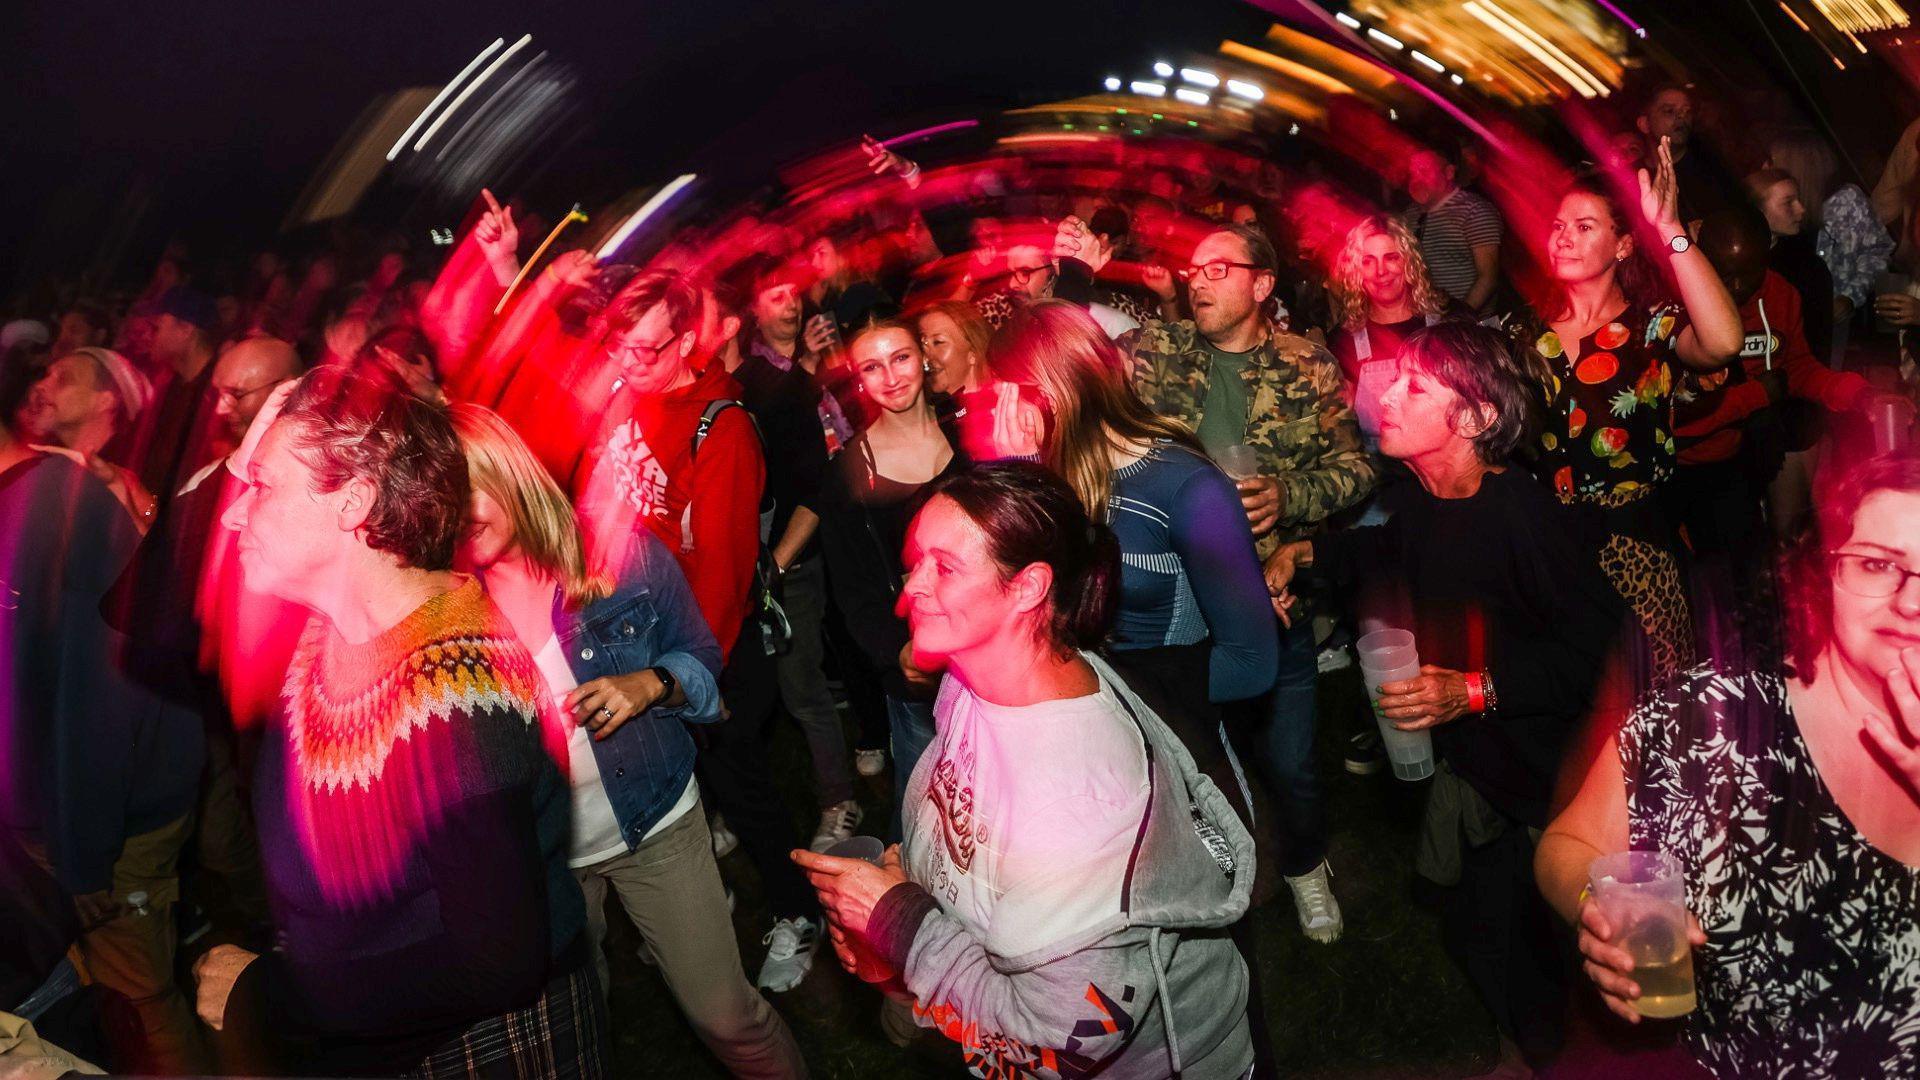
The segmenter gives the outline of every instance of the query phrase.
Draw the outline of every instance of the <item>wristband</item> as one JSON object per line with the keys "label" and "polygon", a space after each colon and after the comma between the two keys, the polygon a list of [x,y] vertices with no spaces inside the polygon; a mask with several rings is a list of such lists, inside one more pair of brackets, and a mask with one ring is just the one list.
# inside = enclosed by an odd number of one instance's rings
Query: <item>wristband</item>
{"label": "wristband", "polygon": [[1486,711],[1486,698],[1483,673],[1477,672],[1469,672],[1464,674],[1468,701],[1467,710],[1472,713],[1481,713]]}
{"label": "wristband", "polygon": [[1485,711],[1490,713],[1498,710],[1498,698],[1495,686],[1488,671],[1479,671],[1481,689],[1484,696]]}

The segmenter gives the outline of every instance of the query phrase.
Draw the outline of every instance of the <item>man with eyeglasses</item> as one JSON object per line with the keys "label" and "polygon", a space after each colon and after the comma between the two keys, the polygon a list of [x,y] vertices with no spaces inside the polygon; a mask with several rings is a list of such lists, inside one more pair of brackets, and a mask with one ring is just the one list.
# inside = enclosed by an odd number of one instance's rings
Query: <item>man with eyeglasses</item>
{"label": "man with eyeglasses", "polygon": [[[1327,517],[1360,501],[1375,485],[1375,466],[1363,447],[1354,415],[1342,399],[1339,367],[1324,347],[1276,327],[1269,315],[1278,262],[1271,242],[1257,226],[1233,224],[1204,236],[1183,272],[1193,319],[1174,322],[1153,320],[1118,342],[1131,355],[1136,389],[1155,411],[1189,424],[1212,456],[1241,444],[1252,449],[1259,473],[1237,482],[1260,556],[1316,531]],[[1279,864],[1294,896],[1303,931],[1315,941],[1332,942],[1342,931],[1342,916],[1331,890],[1323,797],[1313,761],[1317,667],[1312,613],[1298,609],[1281,635],[1280,673],[1272,694],[1249,704],[1257,713],[1244,728],[1257,766],[1272,790],[1283,844]]]}
{"label": "man with eyeglasses", "polygon": [[726,820],[760,873],[776,922],[765,938],[769,951],[756,981],[760,988],[782,993],[798,986],[812,965],[821,926],[817,898],[787,854],[801,845],[791,817],[774,792],[763,736],[778,694],[777,667],[766,653],[755,614],[755,569],[763,539],[760,507],[768,475],[761,440],[737,382],[701,335],[707,308],[699,291],[675,271],[649,271],[627,283],[605,308],[603,348],[620,373],[608,412],[616,419],[593,464],[580,506],[592,559],[619,566],[633,527],[645,526],[673,552],[726,659],[719,683],[728,718],[705,728],[697,767],[702,792]]}

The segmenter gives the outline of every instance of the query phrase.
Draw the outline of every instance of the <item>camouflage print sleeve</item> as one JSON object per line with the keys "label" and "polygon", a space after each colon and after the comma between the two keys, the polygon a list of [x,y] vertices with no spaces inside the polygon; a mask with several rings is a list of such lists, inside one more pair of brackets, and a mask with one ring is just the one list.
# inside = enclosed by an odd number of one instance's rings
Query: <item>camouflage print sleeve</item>
{"label": "camouflage print sleeve", "polygon": [[1315,416],[1317,421],[1306,434],[1306,445],[1291,449],[1296,467],[1278,474],[1282,498],[1278,524],[1282,530],[1312,525],[1360,501],[1376,486],[1375,463],[1363,447],[1355,416],[1343,397],[1338,365],[1324,348],[1314,344],[1308,354],[1289,357],[1299,368],[1307,387],[1316,399]]}

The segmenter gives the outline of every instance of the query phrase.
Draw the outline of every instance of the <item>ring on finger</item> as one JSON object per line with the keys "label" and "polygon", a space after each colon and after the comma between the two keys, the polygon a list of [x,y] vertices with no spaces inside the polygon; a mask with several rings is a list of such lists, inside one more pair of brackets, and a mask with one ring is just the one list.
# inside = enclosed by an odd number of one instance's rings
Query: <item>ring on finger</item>
{"label": "ring on finger", "polygon": [[598,710],[600,715],[604,718],[611,719],[612,712],[610,708],[603,707]]}

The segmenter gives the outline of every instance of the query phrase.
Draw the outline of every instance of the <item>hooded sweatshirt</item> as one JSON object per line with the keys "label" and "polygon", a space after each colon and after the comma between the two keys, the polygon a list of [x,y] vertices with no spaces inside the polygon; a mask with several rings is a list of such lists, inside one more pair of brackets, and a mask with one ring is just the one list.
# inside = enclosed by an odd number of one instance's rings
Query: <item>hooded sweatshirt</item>
{"label": "hooded sweatshirt", "polygon": [[1812,353],[1803,329],[1802,301],[1796,290],[1780,275],[1768,270],[1758,291],[1739,308],[1745,338],[1736,362],[1710,372],[1685,371],[1676,389],[1674,431],[1680,447],[1678,458],[1682,465],[1701,465],[1732,460],[1744,441],[1741,423],[1770,404],[1765,386],[1757,377],[1774,367],[1785,371],[1790,397],[1815,402],[1834,412],[1849,410],[1870,387],[1858,373],[1832,371]]}
{"label": "hooded sweatshirt", "polygon": [[601,565],[622,565],[631,529],[642,524],[673,552],[724,655],[728,655],[750,609],[750,590],[762,538],[760,511],[766,470],[758,433],[745,406],[718,411],[696,455],[692,443],[708,404],[717,400],[740,401],[740,386],[716,363],[686,386],[663,394],[627,394],[623,400],[631,407],[609,410],[614,418],[592,449],[582,491],[575,492],[592,552],[605,555]]}
{"label": "hooded sweatshirt", "polygon": [[903,861],[910,880],[885,893],[870,916],[866,938],[914,997],[915,1018],[958,1042],[976,1076],[1239,1078],[1251,1065],[1246,969],[1224,930],[1247,910],[1254,869],[1252,841],[1229,805],[1164,723],[1097,656],[1082,654],[1100,676],[1100,690],[1084,697],[1020,707],[996,706],[977,697],[956,674],[945,678],[935,709],[938,736],[920,760],[906,789]]}

